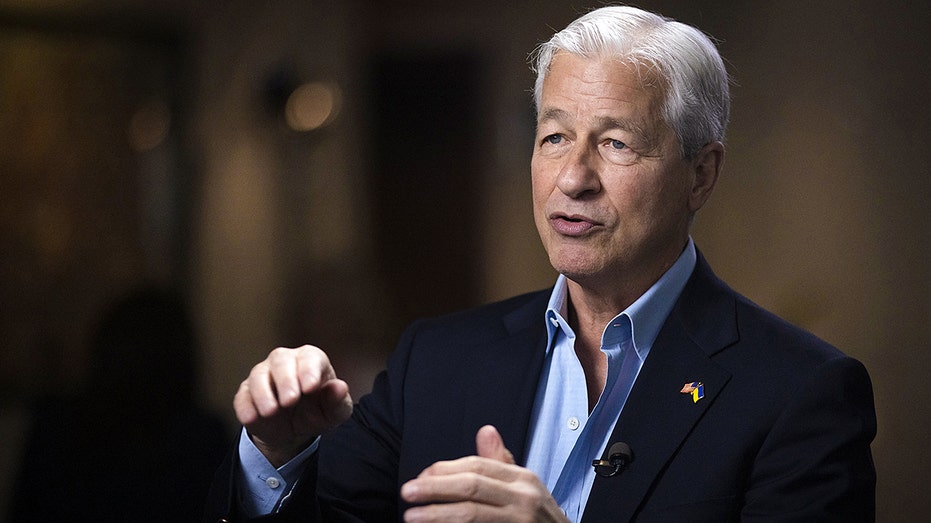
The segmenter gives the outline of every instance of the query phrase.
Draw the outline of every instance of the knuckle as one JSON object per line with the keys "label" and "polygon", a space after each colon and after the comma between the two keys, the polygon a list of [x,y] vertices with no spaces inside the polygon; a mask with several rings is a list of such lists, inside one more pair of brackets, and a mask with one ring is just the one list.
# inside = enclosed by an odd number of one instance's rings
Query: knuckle
{"label": "knuckle", "polygon": [[470,470],[478,474],[484,474],[487,472],[485,464],[485,460],[477,456],[472,455],[465,458],[464,459],[469,471]]}
{"label": "knuckle", "polygon": [[325,352],[318,348],[312,345],[304,345],[293,350],[292,354],[299,364],[306,366],[319,367],[324,367],[330,362]]}
{"label": "knuckle", "polygon": [[292,350],[284,347],[277,347],[270,352],[267,359],[270,361],[277,361],[288,356]]}
{"label": "knuckle", "polygon": [[520,506],[527,509],[534,509],[525,513],[534,513],[545,504],[546,498],[541,490],[530,483],[521,481],[514,483],[513,488],[514,500]]}
{"label": "knuckle", "polygon": [[464,485],[467,499],[476,499],[480,495],[482,490],[481,486],[480,475],[475,473],[470,473],[466,475],[466,480]]}
{"label": "knuckle", "polygon": [[249,373],[249,378],[262,374],[266,373],[269,365],[266,361],[264,361],[257,364],[252,367]]}
{"label": "knuckle", "polygon": [[321,349],[315,346],[309,345],[304,345],[304,352],[306,356],[318,362],[322,366],[326,366],[330,364],[330,361],[327,354]]}

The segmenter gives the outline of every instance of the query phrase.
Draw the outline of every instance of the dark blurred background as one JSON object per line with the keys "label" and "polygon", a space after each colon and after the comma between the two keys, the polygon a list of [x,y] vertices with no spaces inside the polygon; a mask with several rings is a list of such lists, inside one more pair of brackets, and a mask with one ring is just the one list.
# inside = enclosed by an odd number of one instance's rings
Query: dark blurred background
{"label": "dark blurred background", "polygon": [[[326,347],[359,397],[409,320],[548,286],[554,281],[531,219],[529,171],[533,121],[527,54],[540,42],[591,6],[577,0],[447,1],[234,1],[0,0],[0,442],[0,515],[9,503],[35,420],[35,402],[49,396],[80,397],[94,374],[93,330],[112,303],[142,284],[177,291],[190,313],[197,345],[194,398],[236,432],[229,403],[247,370],[275,346],[310,342]],[[931,208],[931,51],[929,6],[920,3],[867,1],[759,2],[642,1],[638,5],[698,26],[718,39],[735,81],[727,163],[715,195],[697,219],[694,237],[720,275],[749,297],[863,360],[873,377],[880,426],[875,443],[879,521],[922,521],[931,513],[931,454],[925,442],[931,422]]]}

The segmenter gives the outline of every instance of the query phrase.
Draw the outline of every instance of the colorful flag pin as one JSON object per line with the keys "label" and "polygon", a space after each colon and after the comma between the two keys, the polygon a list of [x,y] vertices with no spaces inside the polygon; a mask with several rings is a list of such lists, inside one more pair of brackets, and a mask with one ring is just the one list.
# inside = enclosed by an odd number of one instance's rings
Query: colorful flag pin
{"label": "colorful flag pin", "polygon": [[681,394],[691,394],[694,404],[704,397],[703,388],[703,382],[692,382],[684,384],[684,385],[680,391]]}

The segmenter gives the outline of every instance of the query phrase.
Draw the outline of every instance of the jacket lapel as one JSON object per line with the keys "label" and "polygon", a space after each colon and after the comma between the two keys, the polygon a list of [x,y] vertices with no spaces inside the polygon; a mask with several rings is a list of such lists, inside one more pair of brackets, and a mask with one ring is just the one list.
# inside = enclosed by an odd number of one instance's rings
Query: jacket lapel
{"label": "jacket lapel", "polygon": [[511,451],[518,463],[523,463],[529,424],[544,360],[546,344],[545,311],[550,292],[544,290],[524,305],[503,318],[507,336],[481,349],[474,366],[469,366],[472,377],[469,396],[462,406],[465,426],[463,446],[474,450],[475,434],[478,428],[486,424],[494,425],[501,435],[506,447]]}
{"label": "jacket lapel", "polygon": [[[730,379],[730,373],[712,362],[710,355],[735,341],[737,337],[733,298],[711,272],[701,255],[694,273],[660,332],[629,396],[608,445],[620,441],[629,444],[634,456],[629,466],[618,475],[608,478],[596,476],[582,521],[629,521],[634,517],[654,481]],[[702,381],[704,397],[696,402],[690,394],[680,393],[683,384]]]}

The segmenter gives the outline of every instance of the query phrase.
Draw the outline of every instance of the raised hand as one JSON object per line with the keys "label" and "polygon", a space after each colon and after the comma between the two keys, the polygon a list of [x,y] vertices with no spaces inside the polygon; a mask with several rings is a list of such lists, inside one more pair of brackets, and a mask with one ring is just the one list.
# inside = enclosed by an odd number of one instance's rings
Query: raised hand
{"label": "raised hand", "polygon": [[318,347],[306,345],[298,348],[278,348],[272,351],[266,359],[253,367],[249,375],[241,384],[234,398],[234,408],[237,418],[245,427],[256,446],[275,467],[281,466],[305,448],[315,437],[345,421],[351,414],[353,407],[348,385],[337,377],[327,355]]}

